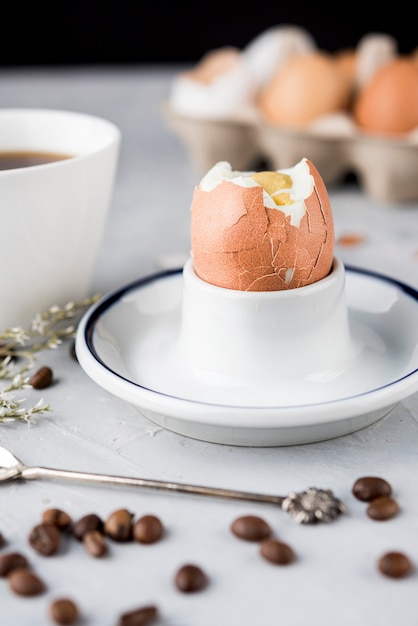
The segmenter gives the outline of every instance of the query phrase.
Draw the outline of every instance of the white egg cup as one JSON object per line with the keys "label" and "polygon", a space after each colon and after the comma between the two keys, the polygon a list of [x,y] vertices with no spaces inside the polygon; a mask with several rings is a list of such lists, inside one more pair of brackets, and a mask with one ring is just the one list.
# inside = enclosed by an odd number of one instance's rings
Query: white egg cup
{"label": "white egg cup", "polygon": [[255,292],[232,290],[212,285],[199,278],[195,272],[191,258],[184,264],[181,320],[179,342],[179,348],[183,358],[198,375],[240,379],[242,383],[264,381],[269,385],[274,378],[298,377],[342,372],[351,361],[354,351],[349,328],[348,311],[345,294],[345,269],[343,263],[335,256],[331,272],[327,277],[307,286],[286,290],[262,292]]}

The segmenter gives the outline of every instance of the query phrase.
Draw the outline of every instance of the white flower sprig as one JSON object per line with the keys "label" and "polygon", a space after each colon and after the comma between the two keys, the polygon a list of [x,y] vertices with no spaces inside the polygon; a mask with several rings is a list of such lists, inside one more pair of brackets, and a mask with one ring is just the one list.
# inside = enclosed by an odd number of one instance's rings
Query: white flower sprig
{"label": "white flower sprig", "polygon": [[75,337],[78,319],[85,310],[98,300],[99,295],[95,295],[78,303],[70,302],[63,307],[54,305],[44,312],[36,315],[31,322],[28,328],[12,327],[0,333],[0,380],[10,381],[8,385],[0,391],[0,423],[16,420],[33,421],[33,416],[51,410],[50,406],[41,399],[32,407],[26,408],[22,406],[24,399],[15,397],[15,392],[30,388],[28,372],[33,368],[39,351],[55,349],[65,341]]}

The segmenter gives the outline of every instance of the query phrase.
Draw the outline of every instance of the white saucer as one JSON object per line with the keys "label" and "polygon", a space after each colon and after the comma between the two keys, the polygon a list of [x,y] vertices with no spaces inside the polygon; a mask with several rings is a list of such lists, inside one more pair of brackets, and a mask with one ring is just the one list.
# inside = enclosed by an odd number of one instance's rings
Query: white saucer
{"label": "white saucer", "polygon": [[77,359],[85,372],[98,384],[109,392],[137,407],[142,414],[160,426],[186,436],[215,443],[245,446],[277,446],[301,444],[324,440],[347,434],[367,426],[382,418],[401,400],[418,390],[418,292],[405,284],[374,272],[346,267],[346,292],[350,328],[356,355],[342,372],[319,372],[313,376],[281,378],[273,383],[260,382],[245,386],[242,381],[201,375],[183,362],[176,349],[179,331],[183,283],[182,268],[161,272],[127,285],[104,297],[86,312],[79,324],[76,340]]}

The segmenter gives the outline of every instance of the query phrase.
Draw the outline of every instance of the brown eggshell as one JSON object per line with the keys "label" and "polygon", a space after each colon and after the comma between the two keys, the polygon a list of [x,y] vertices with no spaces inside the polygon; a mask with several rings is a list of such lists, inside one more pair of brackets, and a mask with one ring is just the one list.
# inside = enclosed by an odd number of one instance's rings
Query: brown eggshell
{"label": "brown eggshell", "polygon": [[240,53],[239,49],[232,46],[225,46],[207,52],[197,64],[191,69],[183,72],[183,75],[188,77],[193,80],[200,82],[204,84],[209,84],[220,75],[228,72],[234,68],[240,61]]}
{"label": "brown eggshell", "polygon": [[[290,219],[280,207],[271,209],[264,205],[262,186],[244,187],[223,179],[211,192],[195,187],[192,202],[191,232],[192,254],[195,272],[203,280],[217,286],[240,291],[274,291],[301,287],[315,282],[327,276],[332,266],[334,251],[334,231],[333,218],[327,189],[316,167],[307,159],[308,168],[314,179],[313,193],[305,201],[306,211],[298,226],[291,225]],[[286,282],[286,268],[295,268],[291,280]]]}
{"label": "brown eggshell", "polygon": [[270,123],[287,127],[303,127],[321,116],[344,110],[348,107],[351,91],[351,84],[346,75],[340,68],[333,55],[320,51],[314,51],[298,55],[292,58],[274,74],[261,92],[258,99],[258,109],[262,118]]}
{"label": "brown eggshell", "polygon": [[347,83],[347,87],[348,91],[354,90],[356,71],[356,63],[357,65],[356,51],[353,49],[343,49],[338,51],[335,55],[335,62],[338,68],[342,74]]}
{"label": "brown eggshell", "polygon": [[399,134],[408,133],[418,126],[418,64],[414,62],[412,58],[398,57],[379,69],[359,93],[353,108],[354,118],[359,127],[368,132],[384,134]]}

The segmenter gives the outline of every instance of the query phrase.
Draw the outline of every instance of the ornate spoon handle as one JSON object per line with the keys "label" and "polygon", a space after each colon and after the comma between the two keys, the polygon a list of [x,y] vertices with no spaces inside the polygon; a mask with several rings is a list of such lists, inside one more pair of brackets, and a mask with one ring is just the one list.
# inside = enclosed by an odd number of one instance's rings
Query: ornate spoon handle
{"label": "ornate spoon handle", "polygon": [[141,488],[222,498],[260,503],[267,503],[277,505],[283,510],[292,514],[296,522],[303,523],[330,522],[346,511],[345,505],[328,490],[312,488],[300,493],[292,493],[287,496],[270,495],[234,490],[158,480],[115,476],[49,468],[45,467],[27,467],[22,464],[20,473],[14,477],[20,477],[28,480],[40,478],[58,479],[98,484],[132,486]]}

